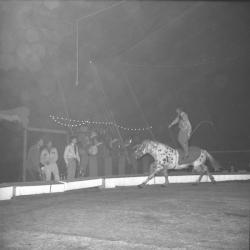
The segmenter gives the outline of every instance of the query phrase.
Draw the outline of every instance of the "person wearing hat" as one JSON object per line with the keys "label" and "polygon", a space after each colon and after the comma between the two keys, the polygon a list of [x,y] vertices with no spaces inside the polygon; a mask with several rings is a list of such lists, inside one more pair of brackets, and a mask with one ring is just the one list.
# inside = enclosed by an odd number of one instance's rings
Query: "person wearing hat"
{"label": "person wearing hat", "polygon": [[97,132],[93,131],[91,131],[90,140],[91,147],[90,145],[88,152],[91,155],[97,155],[98,153],[98,146],[102,144],[103,143],[98,141],[98,136]]}
{"label": "person wearing hat", "polygon": [[189,154],[189,148],[188,143],[191,136],[192,128],[188,115],[184,111],[179,108],[177,108],[176,111],[177,115],[176,117],[168,127],[170,128],[174,125],[178,124],[179,130],[178,137],[178,141],[182,147],[184,151],[185,155],[185,158],[187,158]]}
{"label": "person wearing hat", "polygon": [[71,179],[75,178],[77,164],[80,164],[80,160],[77,143],[77,138],[74,136],[72,136],[70,140],[70,143],[65,147],[64,154],[64,159],[66,164],[67,170],[67,179]]}

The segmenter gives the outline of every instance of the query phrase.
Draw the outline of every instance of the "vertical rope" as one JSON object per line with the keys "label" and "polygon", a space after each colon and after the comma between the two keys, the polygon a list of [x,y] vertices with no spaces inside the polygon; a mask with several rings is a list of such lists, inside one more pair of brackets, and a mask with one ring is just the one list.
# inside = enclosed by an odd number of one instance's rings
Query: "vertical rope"
{"label": "vertical rope", "polygon": [[[139,110],[142,117],[143,121],[148,128],[150,127],[149,123],[147,121],[146,117],[140,104],[134,90],[133,89],[131,85],[127,75],[128,75],[127,73],[125,77],[126,79],[126,83],[130,92],[135,103]],[[149,132],[152,138],[153,139],[155,140],[156,138],[152,130],[153,129],[148,129]]]}
{"label": "vertical rope", "polygon": [[[68,119],[70,120],[68,108],[67,106],[65,97],[63,89],[60,81],[58,79],[57,81],[58,85],[62,100],[62,101],[64,108],[65,113]],[[71,126],[70,129],[72,135],[73,133],[73,131]]]}
{"label": "vertical rope", "polygon": [[[96,86],[99,90],[103,96],[105,100],[105,107],[107,112],[111,118],[114,123],[116,124],[116,122],[113,112],[109,109],[107,105],[108,99],[106,94],[102,85],[102,82],[99,76],[98,69],[97,71],[97,66],[91,61],[90,60],[90,65],[92,65],[91,69],[92,68],[93,69],[95,76],[97,80],[98,81],[95,81]],[[116,126],[115,125],[115,129],[119,138],[123,144],[123,139],[120,132],[118,127]],[[101,84],[98,84],[99,83]]]}
{"label": "vertical rope", "polygon": [[[117,136],[117,133],[114,127],[114,126],[111,125],[109,129],[111,133],[112,137],[112,139]],[[108,113],[106,109],[105,110],[105,114],[106,122],[108,122],[112,119],[109,118],[110,114]]]}
{"label": "vertical rope", "polygon": [[76,82],[75,83],[77,87],[79,84],[79,43],[78,39],[79,41],[78,26],[79,22],[77,19],[76,24],[76,78],[75,80]]}
{"label": "vertical rope", "polygon": [[[123,138],[120,132],[119,127],[115,124],[117,124],[113,113],[111,109],[109,109],[107,103],[108,103],[108,99],[105,91],[102,85],[102,82],[99,75],[97,68],[97,66],[90,61],[91,64],[94,71],[94,73],[98,81],[99,82],[96,82],[97,88],[99,89],[103,96],[106,102],[105,103],[106,109],[108,114],[110,114],[110,116],[115,125],[115,131],[116,131],[121,143],[122,143],[122,147],[124,151],[126,157],[129,163],[130,162],[129,155],[129,153],[127,147],[125,147]],[[99,86],[97,83],[100,83]]]}

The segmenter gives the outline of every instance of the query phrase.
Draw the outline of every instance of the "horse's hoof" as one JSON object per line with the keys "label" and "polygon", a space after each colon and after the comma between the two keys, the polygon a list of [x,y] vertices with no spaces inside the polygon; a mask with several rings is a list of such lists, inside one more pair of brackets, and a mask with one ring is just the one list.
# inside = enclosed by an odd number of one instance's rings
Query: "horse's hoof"
{"label": "horse's hoof", "polygon": [[144,186],[145,185],[141,184],[136,187],[140,188],[143,188]]}
{"label": "horse's hoof", "polygon": [[196,186],[198,185],[198,183],[194,183],[191,185]]}

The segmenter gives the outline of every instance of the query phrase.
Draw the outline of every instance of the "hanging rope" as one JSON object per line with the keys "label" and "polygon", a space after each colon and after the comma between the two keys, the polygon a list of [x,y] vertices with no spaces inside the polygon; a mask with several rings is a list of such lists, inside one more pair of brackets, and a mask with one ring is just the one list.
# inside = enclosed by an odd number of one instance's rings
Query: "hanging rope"
{"label": "hanging rope", "polygon": [[105,11],[117,6],[121,5],[121,4],[126,1],[122,1],[118,3],[117,3],[102,9],[88,15],[83,16],[75,20],[75,24],[76,34],[76,68],[75,85],[78,86],[79,84],[79,25],[80,21],[81,21],[85,19],[89,18],[98,14]]}
{"label": "hanging rope", "polygon": [[[190,137],[199,129],[202,124],[208,124],[212,126],[214,126],[213,122],[212,121],[204,120],[202,121],[201,121],[196,125],[191,134]],[[178,144],[174,135],[173,134],[172,130],[170,128],[168,129],[170,137],[170,138],[176,147],[177,145],[178,147]]]}
{"label": "hanging rope", "polygon": [[[60,80],[57,80],[58,85],[61,96],[64,109],[66,115],[69,120],[69,112],[66,101],[64,93]],[[73,131],[71,126],[70,129],[72,135],[73,133]]]}
{"label": "hanging rope", "polygon": [[122,1],[121,1],[112,5],[109,6],[97,11],[87,15],[81,17],[76,20],[77,21],[79,22],[80,21],[84,19],[86,19],[94,16],[100,13],[110,9],[114,7],[116,7],[124,3],[125,2],[127,1],[124,0]]}
{"label": "hanging rope", "polygon": [[199,61],[200,62],[182,64],[176,65],[178,64],[159,64],[155,65],[145,64],[136,64],[124,62],[119,62],[117,63],[128,67],[129,67],[130,65],[131,69],[137,68],[134,70],[138,70],[138,68],[142,68],[158,70],[175,69],[179,70],[188,68],[192,68],[196,67],[209,65],[212,64],[217,64],[221,65],[236,61],[242,57],[245,57],[245,55],[238,55],[236,56],[226,57],[223,62],[218,62],[216,58],[204,58]]}
{"label": "hanging rope", "polygon": [[198,8],[204,4],[205,3],[199,2],[201,3],[196,3],[192,5],[193,6],[187,8],[179,15],[171,19],[167,22],[164,22],[160,27],[156,28],[147,36],[145,36],[141,39],[135,43],[127,49],[122,51],[116,55],[116,57],[128,52],[129,51],[140,44],[150,36],[151,36],[160,30],[164,29],[165,30],[172,27],[174,24],[180,20],[188,15],[189,15],[195,11],[197,11],[197,7]]}
{"label": "hanging rope", "polygon": [[[96,88],[99,89],[99,90],[103,96],[105,101],[105,108],[107,113],[111,115],[110,116],[112,120],[116,124],[116,123],[113,112],[108,108],[107,103],[108,99],[106,94],[102,85],[102,81],[101,80],[98,72],[97,65],[90,61],[90,64],[94,74],[96,81],[95,80],[96,86]],[[116,126],[115,127],[116,131],[118,136],[121,141],[122,143],[123,141],[123,139],[120,132],[118,127]]]}
{"label": "hanging rope", "polygon": [[[131,85],[127,75],[128,75],[127,73],[125,77],[126,79],[126,83],[133,99],[136,105],[140,111],[140,113],[144,122],[146,125],[146,127],[150,127],[148,122],[147,121],[146,117],[140,104],[134,90],[133,89]],[[153,139],[155,140],[156,138],[152,130],[150,129],[148,130],[152,138]]]}

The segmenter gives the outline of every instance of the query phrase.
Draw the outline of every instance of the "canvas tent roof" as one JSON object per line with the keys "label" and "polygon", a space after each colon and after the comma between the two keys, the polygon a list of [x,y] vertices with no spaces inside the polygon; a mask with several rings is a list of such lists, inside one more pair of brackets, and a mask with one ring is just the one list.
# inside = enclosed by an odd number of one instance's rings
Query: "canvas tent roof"
{"label": "canvas tent roof", "polygon": [[[250,39],[249,26],[250,20],[249,13],[250,7],[249,2],[203,1],[44,1],[33,3],[26,1],[1,3],[1,16],[3,20],[1,28],[1,76],[2,80],[1,93],[19,98],[22,103],[28,104],[31,108],[31,120],[35,126],[42,123],[46,126],[51,123],[48,118],[49,113],[65,114],[65,105],[71,117],[79,119],[89,118],[95,120],[109,119],[104,114],[106,109],[112,110],[117,121],[127,127],[145,127],[145,120],[153,126],[155,135],[162,140],[168,140],[167,125],[173,119],[175,107],[181,106],[188,111],[194,124],[202,120],[211,120],[216,123],[216,134],[212,134],[221,144],[235,143],[235,138],[232,132],[239,126],[238,120],[246,119],[243,114],[249,104],[248,99],[243,97],[248,88],[249,77],[249,45]],[[79,85],[75,87],[76,71],[76,20],[79,20],[78,33]],[[198,144],[212,140],[209,128],[205,132],[210,135],[206,137],[197,135],[195,139]],[[246,120],[241,126],[242,136],[248,129],[250,120]],[[2,105],[6,105],[5,99],[1,98]],[[242,137],[239,132],[236,137]]]}

